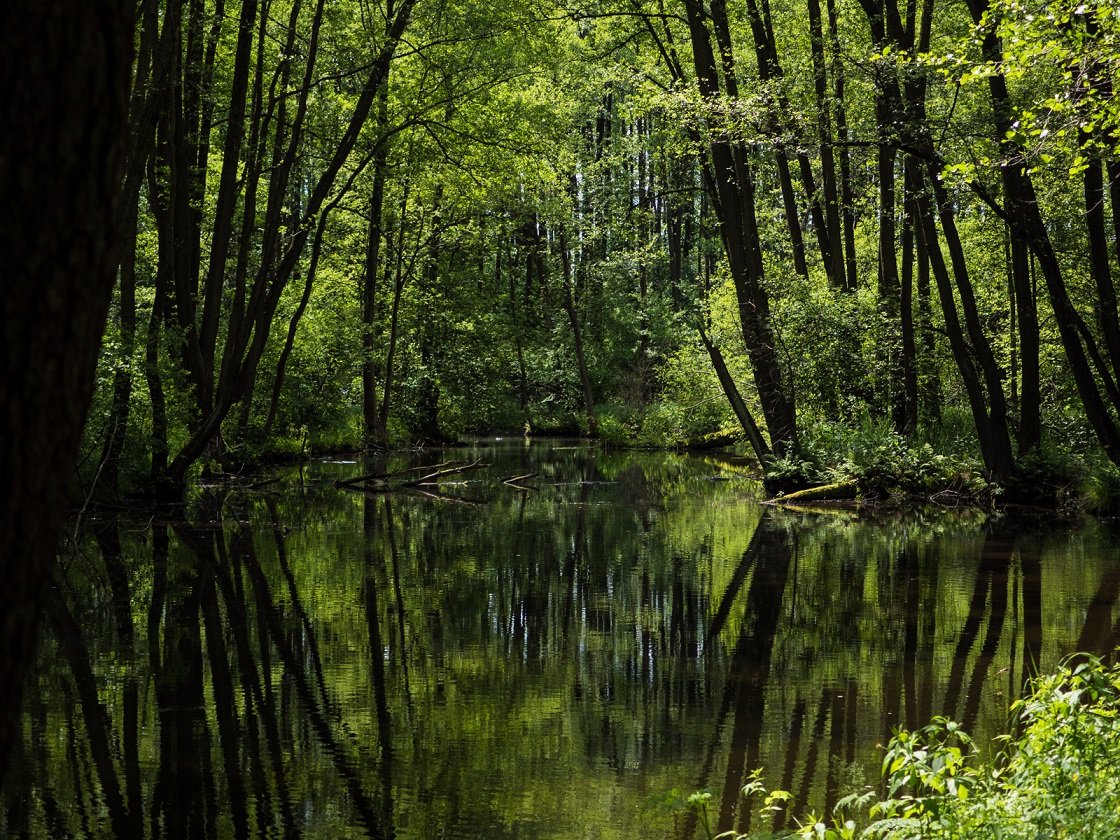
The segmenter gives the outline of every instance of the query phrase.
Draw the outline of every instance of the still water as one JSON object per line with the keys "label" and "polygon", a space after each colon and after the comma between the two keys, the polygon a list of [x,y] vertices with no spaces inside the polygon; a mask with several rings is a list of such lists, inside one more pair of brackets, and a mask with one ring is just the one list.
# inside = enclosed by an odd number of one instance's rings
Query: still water
{"label": "still water", "polygon": [[[182,510],[88,521],[78,547],[61,559],[25,704],[23,752],[0,797],[0,837],[394,838],[684,838],[702,835],[689,817],[659,814],[649,803],[668,790],[710,790],[713,828],[768,831],[784,824],[744,803],[738,792],[756,767],[767,784],[794,792],[797,813],[820,809],[860,784],[877,784],[881,747],[894,729],[944,714],[961,721],[983,741],[1005,730],[1009,707],[1036,665],[1049,670],[1073,650],[1109,651],[1117,644],[1120,589],[1115,530],[1097,523],[1053,524],[943,510],[889,516],[838,510],[790,511],[763,506],[748,467],[726,457],[604,452],[576,444],[516,440],[359,463],[320,462],[261,487],[208,488]],[[454,460],[482,463],[437,485],[373,492],[338,487],[337,480]]]}

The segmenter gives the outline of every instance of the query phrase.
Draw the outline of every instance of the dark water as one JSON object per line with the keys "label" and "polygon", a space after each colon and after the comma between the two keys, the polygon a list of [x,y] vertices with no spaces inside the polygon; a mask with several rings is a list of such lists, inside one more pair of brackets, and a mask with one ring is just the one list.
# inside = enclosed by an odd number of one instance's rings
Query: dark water
{"label": "dark water", "polygon": [[[896,725],[919,726],[940,713],[962,721],[982,739],[1005,731],[1009,705],[1036,663],[1048,670],[1074,650],[1108,651],[1116,645],[1120,573],[1113,530],[1098,524],[1045,525],[957,512],[878,517],[850,512],[783,511],[761,506],[747,470],[726,459],[591,451],[583,446],[510,441],[455,452],[393,457],[389,469],[466,457],[493,465],[446,479],[460,483],[389,494],[337,490],[331,483],[386,464],[319,463],[257,490],[211,488],[174,516],[90,520],[79,548],[62,560],[26,700],[23,755],[0,795],[0,837],[673,838],[701,835],[685,817],[658,816],[643,804],[671,788],[711,790],[713,823],[720,829],[770,830],[775,824],[742,806],[738,792],[753,768],[799,798],[798,812],[821,808],[858,784],[877,781],[880,748]],[[531,473],[519,489],[500,479]]]}

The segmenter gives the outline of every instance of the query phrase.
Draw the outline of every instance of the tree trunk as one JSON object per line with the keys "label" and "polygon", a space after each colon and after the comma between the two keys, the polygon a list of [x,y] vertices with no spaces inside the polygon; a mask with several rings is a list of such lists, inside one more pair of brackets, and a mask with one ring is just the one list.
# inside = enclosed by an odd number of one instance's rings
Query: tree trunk
{"label": "tree trunk", "polygon": [[845,264],[845,288],[853,292],[858,286],[858,276],[854,211],[855,201],[850,156],[847,144],[849,140],[845,102],[845,79],[843,66],[839,58],[841,49],[838,34],[835,0],[827,0],[827,11],[829,23],[829,36],[835,58],[834,85],[836,108],[836,126],[840,172],[840,198],[842,211]]}
{"label": "tree trunk", "polygon": [[828,245],[826,273],[833,287],[838,289],[852,291],[847,285],[842,242],[840,202],[836,163],[833,150],[832,119],[824,46],[825,38],[820,0],[807,0],[810,31],[811,61],[815,86],[819,149],[824,205],[824,214]]}
{"label": "tree trunk", "polygon": [[581,327],[572,288],[573,282],[571,260],[566,235],[561,231],[558,244],[561,253],[563,294],[562,303],[572,329],[584,405],[588,437],[597,436],[597,427],[593,394],[585,356]]}
{"label": "tree trunk", "polygon": [[[362,293],[362,324],[363,446],[367,449],[386,445],[387,431],[381,426],[377,400],[377,371],[375,330],[378,309],[377,284],[382,240],[385,234],[383,226],[384,192],[387,164],[387,148],[383,140],[373,160],[373,181],[369,206],[370,217]],[[386,115],[387,85],[379,92],[378,122],[383,126]]]}
{"label": "tree trunk", "polygon": [[[930,163],[925,174],[932,185],[941,220],[946,247],[950,254],[952,273],[944,261],[929,197],[916,169],[913,188],[917,196],[918,214],[922,224],[921,233],[937,285],[951,348],[966,391],[988,478],[1001,483],[1012,476],[1014,464],[1006,417],[1006,405],[989,343],[981,331],[960,241],[957,237],[950,203],[944,188],[937,182],[940,172],[940,165]],[[966,328],[961,327],[953,287],[960,295]],[[973,352],[981,363],[979,372],[973,360]]]}
{"label": "tree trunk", "polygon": [[[733,145],[729,139],[715,134],[708,147],[710,166],[706,171],[707,185],[719,220],[722,239],[737,297],[740,322],[773,451],[780,455],[797,448],[797,428],[794,401],[784,377],[771,321],[769,297],[765,290],[763,262],[756,214],[753,175],[744,150]],[[704,22],[704,11],[698,0],[687,0],[686,8],[699,90],[706,99],[720,96],[719,81],[710,35]],[[732,61],[729,42],[725,51],[725,62]]]}
{"label": "tree trunk", "polygon": [[421,372],[415,408],[417,422],[414,431],[425,441],[436,444],[447,439],[439,426],[439,381],[435,371],[437,354],[438,328],[434,320],[440,317],[438,289],[442,243],[442,214],[443,184],[437,184],[432,199],[432,233],[428,240],[421,286],[419,292],[423,313],[420,325],[420,350]]}
{"label": "tree trunk", "polygon": [[95,363],[115,277],[116,259],[113,219],[117,217],[127,143],[128,96],[136,3],[125,0],[60,0],[50,3],[4,4],[0,10],[0,76],[8,81],[0,106],[0,190],[5,198],[0,226],[0,275],[6,279],[0,339],[0,401],[4,417],[0,439],[0,470],[8,486],[0,519],[0,571],[6,583],[0,590],[0,777],[5,775],[21,730],[19,716],[24,680],[30,666],[45,587],[49,578],[67,500],[68,486],[94,382]]}
{"label": "tree trunk", "polygon": [[[908,214],[903,221],[900,316],[901,338],[901,367],[903,374],[903,388],[900,405],[900,413],[895,416],[895,426],[905,435],[913,434],[917,430],[919,397],[917,362],[917,350],[914,311],[914,247],[915,233],[911,218]],[[912,199],[907,194],[903,203],[908,207]]]}
{"label": "tree trunk", "polygon": [[720,348],[711,341],[705,329],[701,325],[698,329],[700,337],[708,354],[721,386],[750,444],[760,465],[764,469],[772,453],[749,409],[746,405],[727,367]]}
{"label": "tree trunk", "polygon": [[379,412],[378,429],[386,436],[384,440],[376,443],[383,447],[388,444],[387,436],[388,424],[395,373],[395,359],[399,333],[399,308],[407,275],[404,268],[404,242],[408,205],[409,186],[406,181],[399,207],[397,239],[394,265],[386,264],[386,280],[390,275],[390,270],[396,271],[393,283],[393,296],[390,309],[390,332],[386,352],[386,358],[382,390],[382,398]]}

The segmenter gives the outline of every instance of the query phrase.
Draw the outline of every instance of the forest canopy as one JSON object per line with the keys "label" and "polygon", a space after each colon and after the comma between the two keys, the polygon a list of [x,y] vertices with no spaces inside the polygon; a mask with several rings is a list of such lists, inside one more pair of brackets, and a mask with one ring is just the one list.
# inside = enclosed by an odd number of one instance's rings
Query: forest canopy
{"label": "forest canopy", "polygon": [[178,494],[197,471],[222,472],[307,451],[435,444],[479,433],[577,433],[645,447],[739,440],[752,449],[774,490],[812,484],[841,462],[864,480],[887,462],[908,462],[913,471],[971,463],[983,481],[1011,492],[1056,483],[1074,458],[1120,476],[1120,328],[1114,278],[1120,229],[1120,114],[1112,88],[1120,54],[1120,20],[1113,4],[996,0],[610,0],[593,2],[418,0],[139,0],[129,115],[129,141],[117,231],[118,278],[83,452],[82,473],[101,495]]}

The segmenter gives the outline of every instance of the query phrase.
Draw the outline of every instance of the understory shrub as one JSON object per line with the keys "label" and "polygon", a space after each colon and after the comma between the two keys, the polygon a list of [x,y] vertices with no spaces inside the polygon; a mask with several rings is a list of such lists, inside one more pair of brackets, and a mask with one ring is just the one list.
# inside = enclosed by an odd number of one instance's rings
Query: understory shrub
{"label": "understory shrub", "polygon": [[914,444],[895,430],[888,421],[865,418],[858,426],[835,423],[823,423],[810,428],[805,435],[805,461],[816,464],[819,478],[828,482],[855,482],[861,493],[879,495],[916,495],[928,497],[945,491],[968,496],[979,496],[989,492],[979,463],[964,455],[938,450],[928,442]]}
{"label": "understory shrub", "polygon": [[[1067,661],[1056,673],[1036,680],[1030,694],[1012,705],[1011,735],[1001,737],[987,761],[959,725],[943,717],[916,731],[898,730],[886,750],[883,765],[886,799],[869,790],[843,798],[827,819],[811,815],[780,836],[834,840],[958,840],[962,838],[1030,838],[1034,840],[1120,837],[1120,667],[1081,654]],[[743,790],[753,806],[767,812],[784,808],[792,796],[783,791],[766,791],[756,774]],[[681,802],[700,812],[700,825],[707,829],[706,798],[700,793]],[[735,840],[773,835],[720,835]]]}

